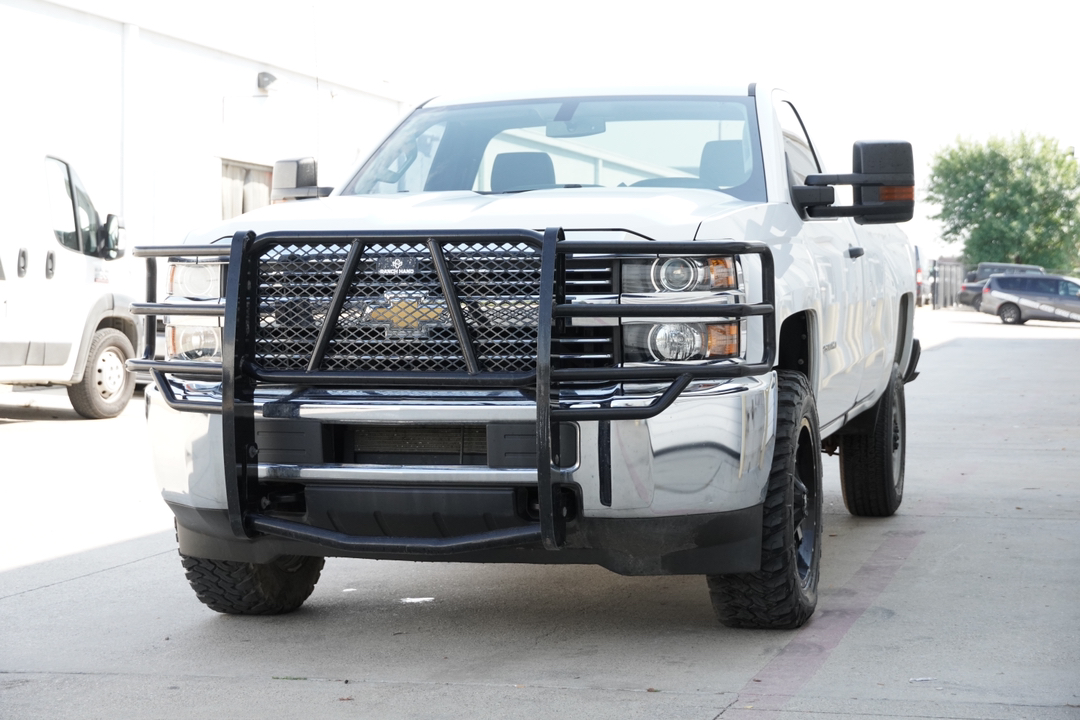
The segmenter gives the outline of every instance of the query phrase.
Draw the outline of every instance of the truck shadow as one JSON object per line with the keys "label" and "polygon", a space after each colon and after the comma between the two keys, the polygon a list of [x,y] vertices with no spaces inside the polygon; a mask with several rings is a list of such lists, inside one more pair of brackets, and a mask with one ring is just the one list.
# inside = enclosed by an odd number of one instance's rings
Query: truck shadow
{"label": "truck shadow", "polygon": [[301,609],[291,615],[266,618],[210,615],[196,632],[215,644],[231,646],[228,637],[245,638],[249,652],[260,637],[269,646],[305,642],[304,638],[318,636],[320,648],[328,657],[389,656],[434,670],[444,667],[444,656],[469,657],[478,662],[492,653],[494,646],[559,649],[570,655],[591,655],[598,647],[684,634],[690,637],[728,632],[713,615],[704,578],[695,576],[623,577],[596,566],[417,564],[382,561],[330,560],[314,594]]}

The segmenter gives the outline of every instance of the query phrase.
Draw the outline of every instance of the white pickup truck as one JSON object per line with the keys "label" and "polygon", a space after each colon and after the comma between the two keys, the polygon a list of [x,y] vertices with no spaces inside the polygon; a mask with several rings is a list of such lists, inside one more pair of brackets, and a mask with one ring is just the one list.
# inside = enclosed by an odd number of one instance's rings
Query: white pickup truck
{"label": "white pickup truck", "polygon": [[[128,367],[153,372],[157,387],[147,391],[147,414],[158,481],[176,517],[182,563],[200,600],[220,613],[265,614],[293,611],[310,596],[326,556],[475,562],[588,563],[629,575],[704,574],[719,621],[734,627],[794,628],[806,622],[816,606],[822,530],[821,450],[840,450],[844,502],[857,515],[890,516],[902,501],[905,441],[904,383],[915,377],[919,346],[912,336],[915,272],[912,248],[896,226],[913,212],[912,148],[905,142],[855,142],[852,174],[826,175],[794,105],[782,92],[752,85],[737,89],[436,99],[418,107],[340,187],[318,188],[312,160],[279,162],[273,192],[286,201],[249,214],[172,247],[137,249],[156,273],[156,257],[169,258],[169,295],[134,311],[166,320],[166,360],[154,360],[150,349]],[[852,185],[853,205],[837,205],[833,185]]]}

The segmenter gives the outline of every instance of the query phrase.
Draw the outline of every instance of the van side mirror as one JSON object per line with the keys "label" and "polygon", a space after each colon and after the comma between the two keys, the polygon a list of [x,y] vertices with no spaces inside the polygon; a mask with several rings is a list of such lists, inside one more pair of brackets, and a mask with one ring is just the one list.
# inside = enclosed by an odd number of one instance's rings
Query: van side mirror
{"label": "van side mirror", "polygon": [[[857,141],[853,147],[853,173],[844,175],[815,174],[806,176],[805,185],[793,187],[792,196],[811,218],[853,217],[858,224],[896,223],[912,220],[914,208],[914,166],[911,144],[903,141]],[[821,192],[824,188],[840,184],[853,185],[854,205],[849,207],[834,207],[828,202],[828,193]]]}
{"label": "van side mirror", "polygon": [[301,158],[278,161],[274,164],[271,187],[271,203],[276,203],[292,200],[323,197],[329,195],[333,188],[329,187],[317,187],[317,161],[312,157]]}
{"label": "van side mirror", "polygon": [[99,245],[98,252],[99,256],[107,260],[113,260],[123,257],[125,251],[121,247],[121,230],[125,227],[121,216],[109,214],[99,236]]}

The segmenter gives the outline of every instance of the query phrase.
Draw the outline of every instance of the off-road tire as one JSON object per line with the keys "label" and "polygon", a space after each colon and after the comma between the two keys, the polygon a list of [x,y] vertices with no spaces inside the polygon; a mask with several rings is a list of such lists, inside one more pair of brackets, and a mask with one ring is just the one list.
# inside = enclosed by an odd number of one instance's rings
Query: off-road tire
{"label": "off-road tire", "polygon": [[817,413],[812,391],[805,376],[799,372],[778,371],[778,402],[775,447],[764,506],[761,568],[757,572],[706,577],[712,604],[718,620],[726,626],[738,628],[793,629],[802,626],[812,615],[816,606],[821,544],[822,510],[820,439]]}
{"label": "off-road tire", "polygon": [[292,612],[301,606],[313,591],[324,565],[323,557],[282,556],[267,564],[212,560],[181,555],[186,577],[201,602],[217,612],[242,615],[272,615]]}
{"label": "off-road tire", "polygon": [[1022,315],[1020,308],[1013,303],[1003,303],[998,309],[997,313],[1003,324],[1013,324],[1020,325],[1026,322]]}
{"label": "off-road tire", "polygon": [[845,505],[852,515],[868,517],[884,517],[893,515],[902,502],[905,467],[906,443],[906,409],[903,383],[900,378],[899,367],[894,364],[886,390],[875,406],[854,421],[855,429],[845,429],[839,437],[841,483]]}
{"label": "off-road tire", "polygon": [[135,355],[130,340],[121,331],[111,328],[102,328],[93,334],[81,382],[66,387],[68,398],[76,412],[83,417],[90,419],[100,419],[116,417],[125,409],[135,390],[135,377],[123,365]]}

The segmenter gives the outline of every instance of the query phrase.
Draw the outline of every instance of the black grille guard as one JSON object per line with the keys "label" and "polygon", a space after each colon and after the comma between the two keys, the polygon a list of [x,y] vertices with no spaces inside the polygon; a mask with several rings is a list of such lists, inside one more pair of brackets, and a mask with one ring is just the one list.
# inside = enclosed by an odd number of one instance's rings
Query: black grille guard
{"label": "black grille guard", "polygon": [[[177,410],[221,414],[229,516],[234,534],[247,539],[263,533],[333,548],[394,554],[449,553],[540,544],[551,551],[560,548],[565,537],[564,509],[551,458],[559,453],[556,422],[648,419],[666,410],[692,381],[761,375],[772,371],[776,352],[774,259],[766,244],[734,241],[651,242],[645,241],[567,241],[561,228],[549,228],[545,231],[503,230],[317,233],[235,233],[230,245],[137,247],[132,254],[147,259],[147,303],[133,303],[132,312],[146,317],[146,341],[141,358],[127,361],[129,371],[150,371],[165,403]],[[516,387],[536,392],[539,526],[439,539],[349,536],[260,513],[254,423],[256,390],[260,384],[283,384],[304,387],[455,387]],[[449,311],[469,372],[294,371],[266,370],[254,363],[254,345],[259,323],[257,290],[259,251],[271,243],[331,239],[353,243],[319,334],[309,368],[316,368],[331,339],[364,243],[379,241],[426,242],[436,268]],[[479,372],[458,300],[441,248],[445,244],[480,241],[516,242],[539,249],[541,259],[536,372]],[[763,342],[761,362],[694,365],[659,364],[640,367],[552,368],[552,325],[562,318],[694,318],[762,316]],[[760,255],[762,302],[750,304],[707,303],[687,305],[653,304],[617,305],[567,304],[565,289],[565,257],[570,254],[648,255],[657,253],[694,255]],[[156,303],[157,258],[228,258],[229,270],[224,303]],[[224,316],[222,364],[156,360],[156,316]],[[667,388],[648,406],[565,408],[551,402],[559,381],[669,382]],[[176,397],[166,375],[222,382],[220,405]]]}

